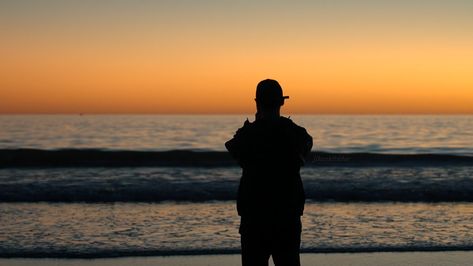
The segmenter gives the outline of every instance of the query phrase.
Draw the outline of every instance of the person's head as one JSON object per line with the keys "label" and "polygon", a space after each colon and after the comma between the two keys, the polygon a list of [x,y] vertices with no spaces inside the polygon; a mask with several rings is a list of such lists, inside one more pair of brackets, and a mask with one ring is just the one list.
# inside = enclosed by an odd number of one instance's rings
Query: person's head
{"label": "person's head", "polygon": [[275,80],[269,79],[265,79],[258,83],[256,91],[256,97],[255,99],[257,106],[258,111],[275,111],[279,110],[282,105],[284,105],[284,100],[290,97],[288,96],[283,96],[282,88],[279,83]]}

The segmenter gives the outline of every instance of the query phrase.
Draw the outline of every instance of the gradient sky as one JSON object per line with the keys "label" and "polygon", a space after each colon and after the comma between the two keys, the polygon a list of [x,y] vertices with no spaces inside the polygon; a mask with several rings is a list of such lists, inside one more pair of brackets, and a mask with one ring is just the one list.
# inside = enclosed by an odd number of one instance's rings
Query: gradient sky
{"label": "gradient sky", "polygon": [[347,1],[227,1],[223,0],[113,1],[80,0],[74,1],[2,0],[0,4],[0,113],[251,113],[254,109],[254,92],[257,82],[265,78],[276,78],[290,97],[284,108],[284,113],[387,114],[462,113],[473,114],[473,0]]}

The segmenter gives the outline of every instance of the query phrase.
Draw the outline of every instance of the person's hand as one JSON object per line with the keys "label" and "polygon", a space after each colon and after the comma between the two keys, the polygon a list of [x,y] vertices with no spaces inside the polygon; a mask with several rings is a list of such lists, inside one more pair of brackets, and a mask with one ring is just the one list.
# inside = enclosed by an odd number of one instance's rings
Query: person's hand
{"label": "person's hand", "polygon": [[261,119],[262,117],[260,113],[258,112],[256,112],[255,116],[255,120]]}

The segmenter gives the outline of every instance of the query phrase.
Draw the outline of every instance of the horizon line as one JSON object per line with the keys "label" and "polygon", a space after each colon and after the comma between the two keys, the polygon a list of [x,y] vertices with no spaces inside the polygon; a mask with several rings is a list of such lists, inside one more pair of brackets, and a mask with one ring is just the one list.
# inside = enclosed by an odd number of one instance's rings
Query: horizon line
{"label": "horizon line", "polygon": [[[73,112],[59,112],[49,113],[47,112],[43,113],[0,113],[0,115],[75,115],[79,116],[92,115],[254,115],[254,112],[248,113],[208,113],[204,112],[188,113],[173,113],[133,112],[90,112],[92,113],[80,112],[77,113]],[[447,116],[452,115],[473,115],[473,113],[435,113],[415,113],[417,112],[409,113],[300,113],[302,112],[287,113],[281,112],[282,116],[287,115],[348,115],[368,115],[366,116],[375,115],[443,115]]]}

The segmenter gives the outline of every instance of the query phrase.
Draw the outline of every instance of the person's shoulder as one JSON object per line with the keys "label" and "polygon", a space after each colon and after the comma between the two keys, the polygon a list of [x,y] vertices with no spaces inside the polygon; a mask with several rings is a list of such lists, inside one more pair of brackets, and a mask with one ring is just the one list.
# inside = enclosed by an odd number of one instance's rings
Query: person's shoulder
{"label": "person's shoulder", "polygon": [[294,128],[300,129],[304,129],[304,128],[295,123],[292,119],[289,118],[291,117],[287,117],[281,116],[280,119],[281,122],[287,126]]}
{"label": "person's shoulder", "polygon": [[307,130],[303,127],[297,124],[292,120],[291,121],[290,117],[281,117],[281,122],[282,120],[284,124],[285,122],[286,127],[287,127],[293,132],[300,135],[308,135],[308,134]]}
{"label": "person's shoulder", "polygon": [[291,117],[287,117],[281,116],[279,118],[279,122],[286,125],[292,126],[293,125],[297,125],[289,118]]}

